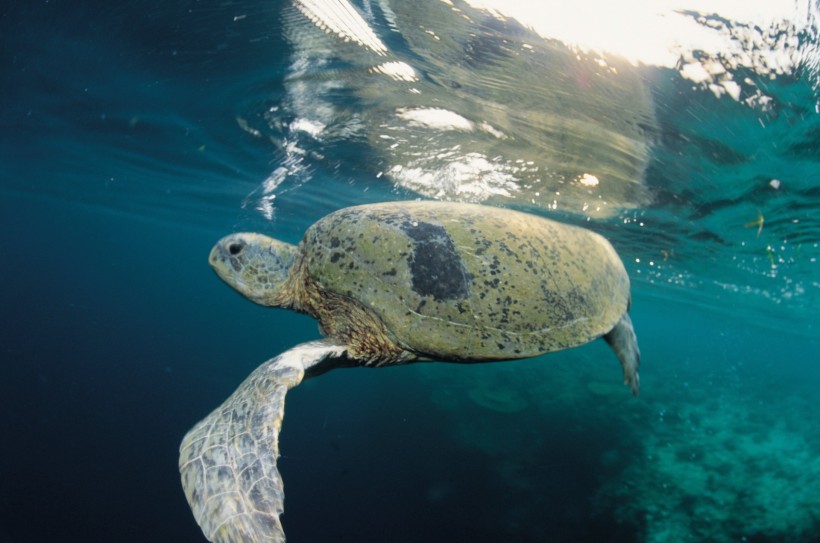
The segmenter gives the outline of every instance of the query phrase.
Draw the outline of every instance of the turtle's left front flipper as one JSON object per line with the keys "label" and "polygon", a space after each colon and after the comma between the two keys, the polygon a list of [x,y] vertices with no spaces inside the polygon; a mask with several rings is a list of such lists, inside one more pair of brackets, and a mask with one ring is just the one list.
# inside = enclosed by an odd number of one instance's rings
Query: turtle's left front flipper
{"label": "turtle's left front flipper", "polygon": [[282,543],[285,539],[279,516],[283,511],[283,484],[276,465],[278,454],[278,440],[284,413],[284,402],[287,391],[301,382],[306,370],[329,358],[343,357],[347,348],[325,341],[315,341],[299,345],[259,366],[222,405],[191,429],[184,438],[180,447],[179,467],[184,491],[195,518],[208,540],[215,543]]}

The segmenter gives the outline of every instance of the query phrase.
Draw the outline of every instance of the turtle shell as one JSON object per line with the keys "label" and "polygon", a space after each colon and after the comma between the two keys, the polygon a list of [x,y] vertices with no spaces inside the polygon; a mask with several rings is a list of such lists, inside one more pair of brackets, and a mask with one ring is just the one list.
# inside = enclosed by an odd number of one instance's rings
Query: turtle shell
{"label": "turtle shell", "polygon": [[321,219],[306,232],[303,245],[308,274],[319,287],[368,308],[383,322],[394,343],[421,357],[455,360],[495,360],[527,357],[581,345],[609,332],[628,308],[630,282],[620,259],[608,241],[596,233],[529,214],[487,206],[458,203],[416,201],[384,203],[342,209]]}

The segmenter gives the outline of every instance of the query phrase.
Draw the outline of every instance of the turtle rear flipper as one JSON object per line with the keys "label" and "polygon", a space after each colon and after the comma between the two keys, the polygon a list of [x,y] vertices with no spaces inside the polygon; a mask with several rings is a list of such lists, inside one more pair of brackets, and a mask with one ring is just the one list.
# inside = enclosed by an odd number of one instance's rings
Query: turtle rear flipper
{"label": "turtle rear flipper", "polygon": [[284,414],[284,402],[287,391],[302,382],[306,370],[331,357],[343,357],[347,348],[325,341],[314,341],[299,345],[259,366],[224,403],[189,431],[180,445],[179,467],[184,491],[195,518],[207,539],[215,543],[240,543],[285,542],[285,537],[279,518],[283,510],[284,493],[282,480],[276,465],[278,455],[278,439]]}
{"label": "turtle rear flipper", "polygon": [[639,377],[638,370],[640,363],[640,352],[637,341],[632,322],[628,312],[625,312],[612,330],[603,337],[615,353],[622,365],[624,374],[624,382],[630,387],[633,394],[637,396],[639,392]]}

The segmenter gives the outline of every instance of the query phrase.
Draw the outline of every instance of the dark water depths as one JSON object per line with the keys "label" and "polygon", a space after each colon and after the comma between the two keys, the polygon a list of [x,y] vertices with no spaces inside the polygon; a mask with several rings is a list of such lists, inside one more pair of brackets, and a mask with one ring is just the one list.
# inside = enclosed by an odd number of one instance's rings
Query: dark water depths
{"label": "dark water depths", "polygon": [[[754,108],[694,87],[671,69],[644,67],[641,78],[651,90],[656,123],[644,181],[651,199],[606,216],[588,218],[566,209],[523,208],[591,227],[613,240],[633,279],[633,318],[643,354],[641,398],[634,400],[620,384],[618,364],[603,342],[527,361],[479,366],[426,364],[380,370],[348,369],[307,381],[289,394],[279,463],[288,493],[283,521],[289,541],[615,541],[820,541],[820,377],[817,321],[820,317],[820,119],[811,53],[817,54],[816,34],[801,34],[807,61],[795,72],[770,79],[743,72],[773,99],[770,109]],[[213,242],[229,231],[257,229],[294,243],[314,220],[343,205],[416,197],[416,193],[374,173],[390,161],[369,139],[340,136],[312,140],[287,125],[301,115],[292,98],[293,8],[271,3],[132,2],[126,7],[62,1],[3,6],[0,21],[0,217],[3,245],[0,271],[0,543],[204,541],[184,499],[177,473],[178,443],[188,428],[220,403],[263,360],[318,335],[314,321],[304,316],[257,307],[230,291],[208,269],[206,257]],[[370,127],[380,107],[359,97],[355,113]],[[272,193],[263,185],[284,163],[289,173]],[[309,151],[296,169],[290,143]],[[435,76],[437,68],[421,55],[417,62]],[[390,47],[410,47],[396,37]]]}

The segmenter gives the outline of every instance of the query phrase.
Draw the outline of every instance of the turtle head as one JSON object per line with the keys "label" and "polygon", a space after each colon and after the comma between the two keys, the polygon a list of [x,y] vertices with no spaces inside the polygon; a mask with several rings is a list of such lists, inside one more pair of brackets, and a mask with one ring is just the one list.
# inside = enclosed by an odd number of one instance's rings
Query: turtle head
{"label": "turtle head", "polygon": [[297,247],[266,236],[254,233],[236,233],[225,237],[218,241],[211,251],[209,257],[209,263],[220,278],[244,296],[260,305],[271,306],[280,306],[288,302],[288,298],[283,289],[297,253]]}

